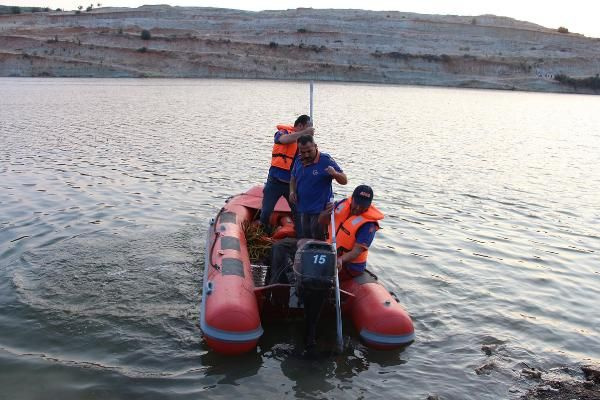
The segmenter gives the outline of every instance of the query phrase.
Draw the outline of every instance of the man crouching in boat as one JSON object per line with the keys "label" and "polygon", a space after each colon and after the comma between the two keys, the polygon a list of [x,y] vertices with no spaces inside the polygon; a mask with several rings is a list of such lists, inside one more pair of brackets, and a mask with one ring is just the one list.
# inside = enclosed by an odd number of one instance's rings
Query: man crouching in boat
{"label": "man crouching in boat", "polygon": [[[366,185],[359,185],[354,189],[353,196],[335,203],[328,203],[323,211],[319,214],[318,219],[319,224],[326,229],[329,243],[332,243],[330,223],[331,219],[331,213],[335,205],[336,240],[337,250],[337,265],[340,280],[350,279],[359,275],[365,271],[369,248],[379,227],[379,221],[385,217],[372,203],[373,197],[373,191],[371,187]],[[284,274],[291,271],[294,255],[297,249],[297,240],[288,238],[275,243],[272,248],[272,263],[273,267],[270,284],[277,283],[288,283]]]}
{"label": "man crouching in boat", "polygon": [[337,265],[340,280],[346,280],[360,275],[365,271],[369,248],[379,227],[379,221],[385,217],[372,203],[373,197],[373,189],[366,185],[360,185],[355,188],[352,196],[335,204],[329,203],[319,217],[319,224],[328,227],[328,242],[332,243],[330,222],[331,218],[331,213],[334,209],[337,252]]}
{"label": "man crouching in boat", "polygon": [[[369,248],[379,227],[379,221],[385,217],[372,203],[373,191],[367,184],[356,187],[351,197],[334,204],[330,202],[318,217],[319,224],[328,228],[329,241],[331,245],[330,217],[332,212],[335,212],[337,255],[337,266],[340,280],[346,280],[360,275],[365,271]],[[288,238],[275,243],[272,248],[272,269],[271,284],[279,282],[284,283],[292,274],[292,268],[296,251],[311,241],[305,239],[298,241]],[[322,290],[313,290],[304,288],[302,298],[305,305],[306,335],[305,339],[306,351],[310,353],[316,346],[316,327],[325,298]]]}

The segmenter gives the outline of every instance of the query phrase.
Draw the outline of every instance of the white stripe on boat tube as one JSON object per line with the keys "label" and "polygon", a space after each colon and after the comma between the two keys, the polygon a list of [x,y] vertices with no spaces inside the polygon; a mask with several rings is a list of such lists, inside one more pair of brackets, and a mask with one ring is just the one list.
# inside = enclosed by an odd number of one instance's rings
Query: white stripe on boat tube
{"label": "white stripe on boat tube", "polygon": [[391,345],[406,344],[415,340],[415,336],[414,332],[406,335],[388,335],[375,333],[365,329],[361,329],[360,335],[363,339],[367,341],[385,345]]}
{"label": "white stripe on boat tube", "polygon": [[201,328],[205,336],[222,341],[236,343],[240,343],[251,342],[259,339],[263,335],[263,330],[260,325],[256,330],[243,332],[227,331],[221,330],[207,326],[203,319],[201,322]]}
{"label": "white stripe on boat tube", "polygon": [[209,288],[209,282],[208,278],[211,254],[211,231],[215,221],[213,218],[210,222],[207,234],[205,253],[205,264],[203,280],[203,286],[201,303],[200,322],[200,326],[203,334],[213,339],[215,339],[230,342],[239,343],[255,341],[262,336],[263,332],[262,326],[259,324],[257,329],[250,331],[236,332],[238,331],[226,331],[208,326],[205,319],[206,303],[206,296],[211,292],[213,288]]}

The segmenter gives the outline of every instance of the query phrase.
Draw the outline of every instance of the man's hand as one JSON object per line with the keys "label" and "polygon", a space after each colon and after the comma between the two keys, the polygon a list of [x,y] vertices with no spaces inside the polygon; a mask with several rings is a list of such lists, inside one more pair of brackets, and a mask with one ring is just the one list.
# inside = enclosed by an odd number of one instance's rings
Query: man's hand
{"label": "man's hand", "polygon": [[297,196],[296,192],[290,192],[289,199],[290,203],[295,204],[297,203]]}
{"label": "man's hand", "polygon": [[334,207],[334,203],[332,202],[328,202],[330,203],[327,203],[323,211],[322,212],[328,215],[330,215],[332,212]]}
{"label": "man's hand", "polygon": [[339,258],[338,256],[337,261],[337,270],[340,271],[341,271],[343,264],[343,262],[340,256]]}
{"label": "man's hand", "polygon": [[348,181],[347,177],[346,176],[343,172],[340,172],[336,171],[334,167],[330,165],[325,170],[332,178],[336,180],[336,182],[342,185],[346,185]]}
{"label": "man's hand", "polygon": [[312,127],[308,127],[302,130],[302,134],[305,135],[315,136],[314,135],[314,133],[315,129],[311,126]]}
{"label": "man's hand", "polygon": [[327,173],[333,177],[335,177],[337,173],[333,166],[328,166],[325,170]]}

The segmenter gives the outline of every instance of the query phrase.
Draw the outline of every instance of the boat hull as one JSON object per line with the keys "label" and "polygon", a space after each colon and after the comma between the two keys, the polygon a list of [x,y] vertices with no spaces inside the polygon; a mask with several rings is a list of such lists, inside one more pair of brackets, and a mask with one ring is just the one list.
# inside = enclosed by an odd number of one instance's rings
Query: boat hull
{"label": "boat hull", "polygon": [[353,295],[347,296],[342,307],[344,314],[352,319],[354,326],[359,333],[361,340],[369,347],[379,349],[393,349],[405,347],[413,342],[415,338],[414,327],[410,316],[393,295],[368,271],[360,276],[340,283],[340,289]]}
{"label": "boat hull", "polygon": [[256,347],[258,340],[263,333],[254,288],[247,247],[241,223],[252,219],[252,209],[244,206],[234,197],[228,201],[211,224],[208,230],[200,322],[201,329],[208,345],[217,352],[234,355],[249,351]]}
{"label": "boat hull", "polygon": [[[267,299],[287,297],[290,286],[278,284],[271,287],[255,287],[246,241],[242,225],[253,221],[262,204],[262,187],[254,187],[246,193],[231,197],[212,222],[208,230],[200,322],[200,326],[207,344],[214,350],[220,353],[234,355],[254,350],[263,332],[260,318],[273,317],[265,314],[278,310],[280,316],[298,314],[299,310],[286,309],[287,302],[279,302],[280,306],[273,308]],[[342,294],[342,311],[344,316],[351,319],[363,342],[369,347],[379,349],[393,349],[406,346],[414,341],[414,328],[411,318],[393,295],[370,273],[365,273],[360,276],[340,283]],[[281,213],[291,213],[287,202],[282,197],[275,207],[275,211]]]}

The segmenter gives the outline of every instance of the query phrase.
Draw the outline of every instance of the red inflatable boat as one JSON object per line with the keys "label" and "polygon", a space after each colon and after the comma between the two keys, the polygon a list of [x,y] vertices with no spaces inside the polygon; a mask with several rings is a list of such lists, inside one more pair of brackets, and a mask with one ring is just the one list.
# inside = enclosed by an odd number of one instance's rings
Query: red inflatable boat
{"label": "red inflatable boat", "polygon": [[[238,354],[253,350],[263,332],[260,318],[273,309],[268,305],[272,294],[284,291],[288,297],[290,285],[283,284],[265,285],[265,281],[260,279],[262,273],[263,278],[269,266],[252,266],[242,225],[253,222],[262,203],[262,187],[256,186],[245,193],[231,197],[210,224],[207,237],[206,254],[200,321],[201,330],[208,345],[217,352],[228,354]],[[366,272],[355,279],[340,282],[343,316],[351,319],[363,342],[370,347],[380,349],[395,349],[410,344],[415,338],[413,324],[409,316],[395,297],[383,287],[371,273]],[[289,204],[281,197],[275,208],[273,219],[277,219],[280,226],[273,236],[283,237],[293,234]]]}

